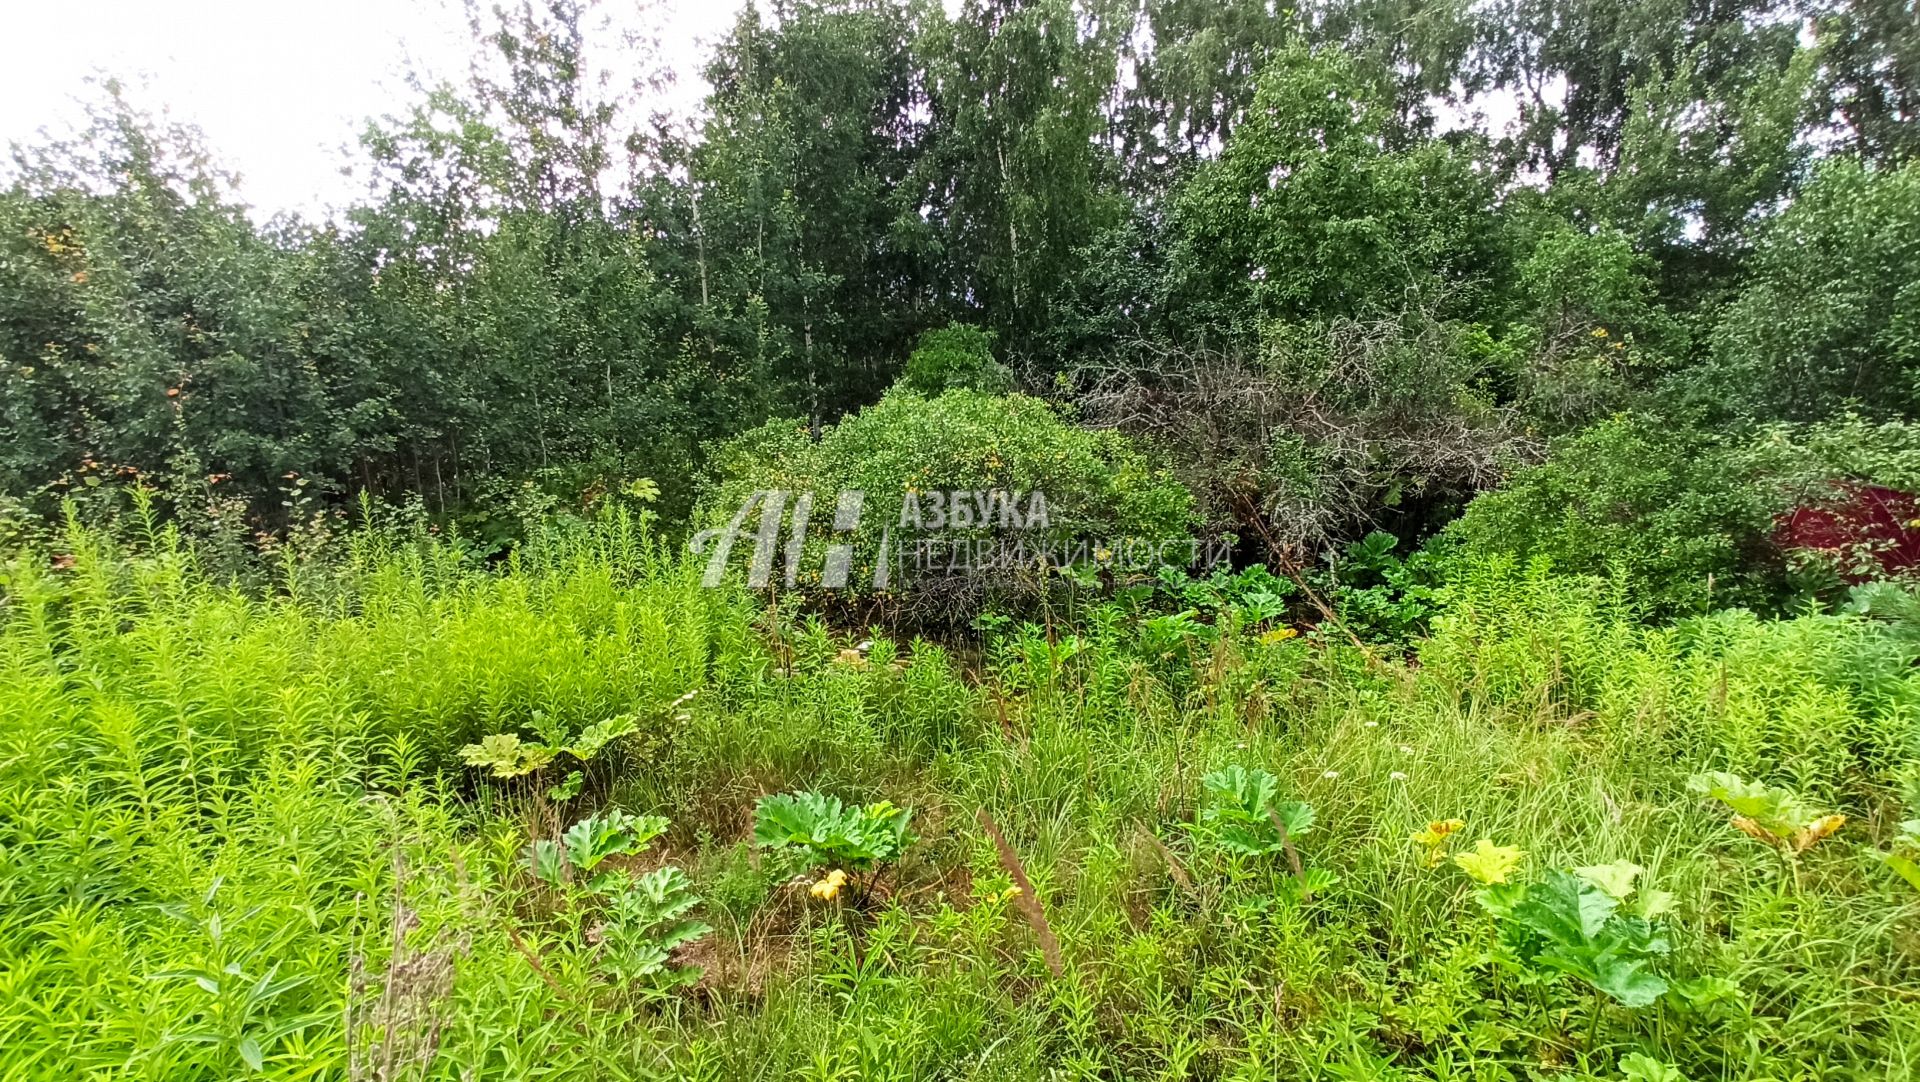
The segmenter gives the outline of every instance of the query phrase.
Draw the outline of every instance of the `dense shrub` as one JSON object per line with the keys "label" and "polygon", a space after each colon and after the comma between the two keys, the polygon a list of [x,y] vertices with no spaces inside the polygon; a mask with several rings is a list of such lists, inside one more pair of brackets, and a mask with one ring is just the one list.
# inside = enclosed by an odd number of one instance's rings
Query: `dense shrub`
{"label": "dense shrub", "polygon": [[1379,526],[1422,537],[1479,491],[1496,484],[1508,462],[1532,459],[1537,442],[1488,391],[1509,365],[1509,353],[1480,326],[1441,317],[1442,297],[1408,291],[1396,306],[1370,311],[1363,317],[1267,324],[1256,352],[1143,350],[1124,365],[1087,366],[1078,396],[1090,419],[1134,435],[1164,458],[1195,495],[1205,526],[1257,542],[1277,557],[1310,563]]}
{"label": "dense shrub", "polygon": [[1548,558],[1560,572],[1617,576],[1645,614],[1665,618],[1727,605],[1774,610],[1811,596],[1837,601],[1848,581],[1882,573],[1872,538],[1841,552],[1793,548],[1780,529],[1789,511],[1845,506],[1863,483],[1903,492],[1920,491],[1920,432],[1905,422],[1870,423],[1852,415],[1817,424],[1773,425],[1753,432],[1712,433],[1625,413],[1557,442],[1546,462],[1518,471],[1503,489],[1480,496],[1436,541],[1431,550],[1442,562],[1457,557],[1481,559],[1502,554]]}
{"label": "dense shrub", "polygon": [[1505,488],[1479,497],[1440,537],[1439,549],[1474,559],[1501,553],[1548,557],[1556,569],[1572,573],[1618,575],[1652,612],[1663,615],[1700,611],[1712,603],[1759,603],[1769,600],[1775,587],[1765,546],[1774,505],[1727,440],[1690,430],[1668,428],[1644,418],[1621,415],[1556,444],[1546,463],[1520,470]]}
{"label": "dense shrub", "polygon": [[1580,230],[1556,219],[1549,224],[1518,268],[1521,314],[1500,342],[1511,370],[1510,393],[1529,422],[1554,433],[1572,432],[1623,407],[1650,383],[1670,358],[1685,352],[1685,338],[1678,321],[1660,305],[1654,276],[1659,266],[1652,258],[1636,250],[1628,236],[1614,229]]}
{"label": "dense shrub", "polygon": [[901,382],[903,386],[923,394],[934,395],[953,389],[969,389],[991,394],[1010,391],[1013,383],[1011,372],[996,360],[992,352],[993,338],[992,333],[968,324],[955,323],[947,327],[925,332],[910,356]]}
{"label": "dense shrub", "polygon": [[[996,396],[960,389],[932,397],[897,388],[877,404],[823,430],[817,441],[797,422],[774,422],[735,439],[716,452],[716,478],[701,501],[700,524],[722,526],[757,489],[812,493],[815,508],[799,586],[819,583],[836,494],[854,489],[866,495],[858,528],[837,540],[854,543],[857,555],[848,585],[851,596],[870,596],[883,533],[896,546],[930,531],[950,539],[1063,544],[1067,553],[1109,551],[1125,539],[1184,539],[1190,535],[1190,496],[1119,433],[1081,429],[1065,421],[1045,401],[1022,395]],[[1012,494],[1022,515],[1032,510],[1032,493],[1044,497],[1045,522],[1012,528],[995,511],[984,524],[976,511],[933,531],[925,529],[937,504],[954,492],[977,493],[995,490]],[[1030,597],[1045,587],[1045,578],[993,576],[989,586],[980,577],[947,581],[945,595],[955,607],[947,615],[959,615],[989,596]],[[915,614],[930,616],[925,580]],[[921,529],[901,523],[917,514]]]}

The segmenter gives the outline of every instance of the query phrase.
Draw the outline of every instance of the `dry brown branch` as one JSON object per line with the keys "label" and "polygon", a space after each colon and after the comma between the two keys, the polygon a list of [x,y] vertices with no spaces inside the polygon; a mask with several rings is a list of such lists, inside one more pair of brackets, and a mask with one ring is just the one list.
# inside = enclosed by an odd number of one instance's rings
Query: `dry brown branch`
{"label": "dry brown branch", "polygon": [[[417,914],[406,904],[407,869],[403,856],[396,856],[389,950],[385,970],[376,977],[369,973],[365,956],[357,951],[349,962],[349,982],[344,1024],[350,1077],[355,1082],[387,1082],[426,1078],[439,1052],[456,971],[456,960],[469,946],[464,939],[447,942],[436,941],[432,950],[418,951],[408,937],[420,924]],[[368,996],[376,980],[379,986],[377,995]]]}
{"label": "dry brown branch", "polygon": [[1013,880],[1018,892],[1014,899],[1039,941],[1047,966],[1055,979],[1064,975],[1064,966],[1060,946],[1018,855],[988,812],[983,808],[976,811],[976,819],[995,846],[1000,863]]}
{"label": "dry brown branch", "polygon": [[1264,340],[1258,354],[1184,350],[1163,342],[1127,342],[1111,360],[1078,369],[1078,401],[1090,422],[1123,430],[1166,448],[1183,480],[1199,495],[1209,528],[1246,533],[1258,526],[1283,546],[1313,555],[1375,526],[1374,515],[1394,490],[1411,499],[1433,494],[1467,495],[1498,483],[1511,464],[1537,458],[1539,442],[1524,430],[1513,410],[1478,402],[1457,328],[1440,316],[1445,297],[1410,295],[1405,310],[1368,319],[1342,319],[1308,327],[1279,327]]}
{"label": "dry brown branch", "polygon": [[1301,889],[1301,897],[1303,901],[1308,897],[1308,890],[1303,866],[1285,823],[1275,810],[1269,807],[1268,814],[1278,833],[1292,873]]}

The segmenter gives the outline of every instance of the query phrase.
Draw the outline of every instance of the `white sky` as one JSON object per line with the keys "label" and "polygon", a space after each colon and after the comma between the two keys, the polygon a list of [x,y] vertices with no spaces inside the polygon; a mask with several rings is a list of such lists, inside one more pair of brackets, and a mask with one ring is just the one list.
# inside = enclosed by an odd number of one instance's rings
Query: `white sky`
{"label": "white sky", "polygon": [[[138,106],[202,128],[209,149],[224,168],[240,175],[240,193],[261,220],[285,209],[314,218],[361,195],[363,184],[340,173],[367,118],[402,111],[415,99],[403,75],[410,69],[433,81],[465,82],[471,46],[460,0],[0,0],[0,37],[12,43],[0,72],[0,144],[34,141],[41,128],[60,134],[80,120],[89,76],[118,76]],[[719,37],[730,25],[744,0],[657,0],[642,11],[640,0],[606,0],[601,10],[619,25],[653,25],[660,39],[664,62],[677,73],[676,107],[688,110],[705,93],[697,72],[706,51],[699,44]]]}

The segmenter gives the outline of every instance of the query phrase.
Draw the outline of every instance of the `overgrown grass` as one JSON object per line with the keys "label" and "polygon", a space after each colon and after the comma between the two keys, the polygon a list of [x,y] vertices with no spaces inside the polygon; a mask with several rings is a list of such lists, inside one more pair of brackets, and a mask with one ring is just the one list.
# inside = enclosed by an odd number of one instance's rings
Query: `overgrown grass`
{"label": "overgrown grass", "polygon": [[[970,1078],[1620,1078],[1622,1057],[1643,1053],[1695,1079],[1913,1078],[1920,1050],[1920,896],[1875,859],[1901,816],[1893,779],[1919,758],[1920,692],[1907,639],[1853,616],[1765,622],[1734,613],[1666,630],[1644,627],[1600,584],[1496,564],[1451,586],[1434,634],[1410,660],[1372,658],[1347,645],[1203,625],[1170,647],[1116,608],[998,634],[966,672],[945,648],[871,635],[872,647],[699,581],[628,522],[539,539],[504,570],[474,568],[434,541],[367,535],[327,574],[291,570],[279,595],[262,600],[211,583],[165,535],[126,547],[74,530],[71,568],[28,553],[8,565],[0,659],[0,1071],[8,1078]],[[1459,867],[1426,867],[1412,834],[1455,816],[1466,821],[1454,852],[1483,837],[1527,851],[1520,875],[1630,859],[1645,886],[1675,893],[1666,976],[1734,981],[1733,999],[1629,1008],[1515,963]],[[595,923],[528,872],[524,847],[597,808],[667,815],[670,833],[622,871],[684,867],[715,930],[676,960],[704,968],[697,985],[663,993],[608,978]],[[818,900],[750,845],[755,799],[797,787],[914,807],[918,842],[859,899]],[[1285,859],[1221,854],[1189,834],[1205,773],[1232,764],[1269,769],[1318,822],[1294,841],[1307,869],[1338,878],[1302,899]],[[1839,834],[1788,863],[1685,790],[1703,768],[1767,779],[1852,818]],[[581,794],[563,802],[544,793],[560,772],[500,782],[460,764],[458,749],[490,733],[571,733],[625,714],[639,730],[587,764]],[[973,816],[985,808],[1007,833],[1062,948],[1062,974],[1052,975],[1003,863]]]}

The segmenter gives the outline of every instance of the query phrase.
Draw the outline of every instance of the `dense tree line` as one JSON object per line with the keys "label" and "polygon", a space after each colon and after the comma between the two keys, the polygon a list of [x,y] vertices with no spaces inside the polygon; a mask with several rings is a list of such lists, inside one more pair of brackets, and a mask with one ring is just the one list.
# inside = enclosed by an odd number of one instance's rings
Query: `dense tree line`
{"label": "dense tree line", "polygon": [[926,332],[971,324],[1025,387],[1168,447],[1213,525],[1321,547],[1389,518],[1426,530],[1552,439],[1628,409],[1695,426],[1906,417],[1920,404],[1920,24],[1910,0],[1500,0],[1474,5],[1332,0],[1283,9],[1260,0],[966,0],[954,15],[926,0],[838,0],[750,6],[706,61],[711,91],[692,125],[653,120],[648,80],[615,90],[593,76],[589,12],[566,0],[478,14],[476,78],[433,90],[364,136],[369,196],[334,222],[255,224],[192,132],[156,122],[110,92],[78,141],[21,150],[0,203],[0,487],[21,510],[48,512],[62,496],[139,476],[181,506],[218,506],[272,529],[311,495],[420,493],[430,511],[455,515],[525,481],[573,495],[645,475],[684,509],[710,442],[786,415],[820,428],[880,397]]}

